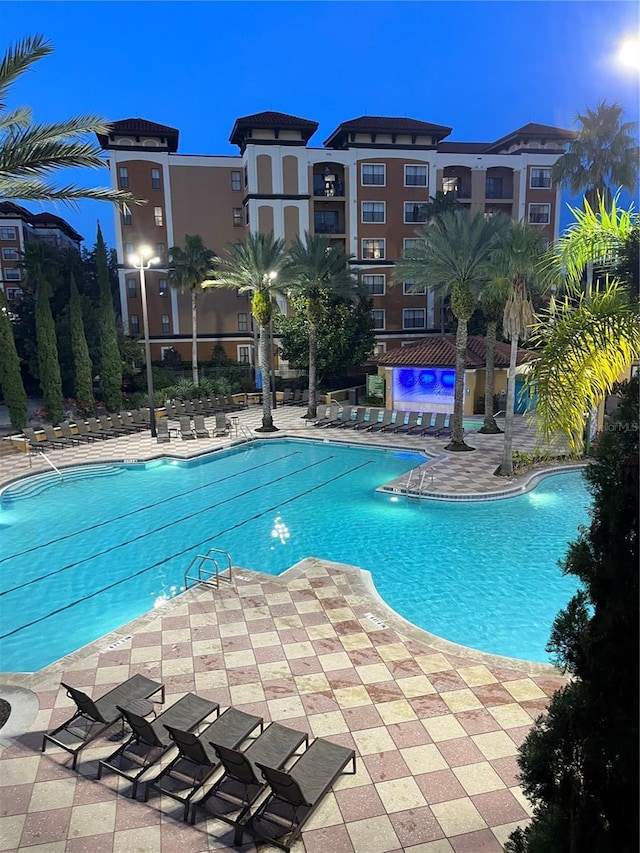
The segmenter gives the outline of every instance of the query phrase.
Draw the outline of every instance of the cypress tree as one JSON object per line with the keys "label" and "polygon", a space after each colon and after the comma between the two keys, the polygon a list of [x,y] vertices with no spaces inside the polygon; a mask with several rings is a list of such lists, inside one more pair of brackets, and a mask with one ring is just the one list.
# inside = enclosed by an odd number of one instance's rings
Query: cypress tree
{"label": "cypress tree", "polygon": [[92,387],[92,365],[86,339],[79,294],[73,273],[70,276],[70,284],[69,289],[70,297],[69,306],[70,334],[75,384],[75,395],[77,402],[82,409],[90,412],[94,410],[95,406]]}
{"label": "cypress tree", "polygon": [[100,227],[98,225],[96,248],[97,279],[99,294],[99,331],[100,353],[100,375],[106,407],[110,411],[118,411],[122,406],[122,363],[119,350],[115,316],[109,278],[107,254]]}
{"label": "cypress tree", "polygon": [[58,353],[55,326],[49,300],[50,294],[49,285],[39,269],[35,277],[36,301],[35,317],[36,321],[36,335],[40,381],[44,404],[48,418],[53,424],[57,424],[62,420],[63,412],[63,399],[61,375],[58,358]]}
{"label": "cypress tree", "polygon": [[8,311],[6,298],[4,293],[0,288],[0,384],[5,402],[8,408],[12,427],[20,432],[27,425],[27,399],[21,375],[20,362],[16,349],[12,326]]}

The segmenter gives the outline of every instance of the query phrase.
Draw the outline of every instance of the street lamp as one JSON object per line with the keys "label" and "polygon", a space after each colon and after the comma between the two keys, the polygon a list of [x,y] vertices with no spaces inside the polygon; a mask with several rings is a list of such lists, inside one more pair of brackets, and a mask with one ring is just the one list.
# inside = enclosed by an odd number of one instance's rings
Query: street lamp
{"label": "street lamp", "polygon": [[[269,365],[271,381],[272,399],[272,408],[277,409],[277,400],[275,378],[274,358],[273,335],[273,317],[271,313],[269,327]],[[277,278],[277,271],[272,271],[267,274],[267,278],[270,284]],[[270,298],[271,300],[271,294],[269,294]]]}
{"label": "street lamp", "polygon": [[151,265],[159,262],[159,257],[153,257],[153,251],[147,246],[139,246],[137,254],[129,256],[129,261],[134,269],[138,270],[140,274],[141,297],[142,303],[144,338],[148,398],[150,411],[150,429],[152,438],[157,436],[156,426],[154,395],[148,317],[146,288],[145,271],[149,269]]}

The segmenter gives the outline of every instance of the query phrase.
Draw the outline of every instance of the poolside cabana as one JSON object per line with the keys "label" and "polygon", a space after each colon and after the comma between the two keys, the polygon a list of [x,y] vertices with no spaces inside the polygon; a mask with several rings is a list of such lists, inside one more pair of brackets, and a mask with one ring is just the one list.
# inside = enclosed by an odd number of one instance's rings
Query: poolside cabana
{"label": "poolside cabana", "polygon": [[[372,357],[371,362],[378,365],[378,373],[385,379],[385,407],[389,409],[412,410],[428,410],[449,413],[453,412],[455,377],[455,335],[432,335],[405,346],[401,346]],[[486,340],[480,336],[469,336],[467,343],[465,380],[464,415],[471,415],[484,412],[483,398],[485,383]],[[494,394],[506,398],[507,380],[511,344],[496,341],[495,356]],[[521,376],[535,356],[534,352],[518,348],[517,361],[517,375]],[[519,380],[516,387],[516,400],[518,393]]]}

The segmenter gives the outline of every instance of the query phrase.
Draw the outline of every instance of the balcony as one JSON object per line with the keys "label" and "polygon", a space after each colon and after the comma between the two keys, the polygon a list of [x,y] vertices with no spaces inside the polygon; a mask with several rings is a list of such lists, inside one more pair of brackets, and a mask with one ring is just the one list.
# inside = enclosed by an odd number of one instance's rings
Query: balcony
{"label": "balcony", "polygon": [[341,234],[345,233],[342,225],[338,223],[328,222],[319,222],[314,220],[314,229],[316,234]]}
{"label": "balcony", "polygon": [[327,168],[322,171],[314,171],[313,176],[313,195],[317,198],[344,198],[345,194],[344,174],[339,170],[331,171]]}

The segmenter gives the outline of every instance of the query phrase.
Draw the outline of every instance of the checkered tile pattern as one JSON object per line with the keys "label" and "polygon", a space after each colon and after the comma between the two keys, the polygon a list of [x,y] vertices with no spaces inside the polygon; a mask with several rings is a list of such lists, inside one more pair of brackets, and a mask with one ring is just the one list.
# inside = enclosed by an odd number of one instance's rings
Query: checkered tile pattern
{"label": "checkered tile pattern", "polygon": [[[97,761],[117,748],[108,738],[99,739],[82,753],[78,774],[70,769],[70,756],[50,746],[41,754],[42,733],[68,718],[71,704],[59,682],[66,681],[96,697],[138,671],[167,685],[167,704],[190,692],[349,746],[357,751],[357,774],[339,779],[294,844],[294,853],[498,853],[512,829],[527,822],[531,809],[518,786],[516,752],[531,725],[563,680],[549,667],[500,659],[451,644],[413,628],[383,605],[358,569],[309,559],[277,578],[239,569],[231,586],[192,589],[116,632],[33,675],[9,675],[2,681],[30,689],[37,695],[37,709],[23,717],[17,705],[0,739],[0,850],[109,853],[172,851],[191,852],[233,849],[231,828],[211,818],[199,820],[194,828],[182,822],[180,804],[156,794],[148,804],[129,800],[127,783],[110,774],[96,782]],[[145,458],[164,452],[184,456],[232,443],[232,438],[155,445],[149,437],[134,436],[50,453],[55,465],[84,461]],[[490,480],[501,448],[500,436],[471,436],[479,451],[440,463],[451,495]],[[301,409],[277,409],[275,420],[285,434],[317,434],[300,419]],[[435,439],[377,437],[380,443],[442,451],[442,443]],[[29,470],[23,456],[0,459],[0,484]],[[240,415],[249,429],[259,425],[261,411],[255,407]],[[339,440],[368,440],[366,434],[340,432]],[[533,440],[521,421],[516,444]],[[15,728],[16,715],[20,724],[15,738],[2,736]],[[260,845],[261,853],[275,849]]]}

